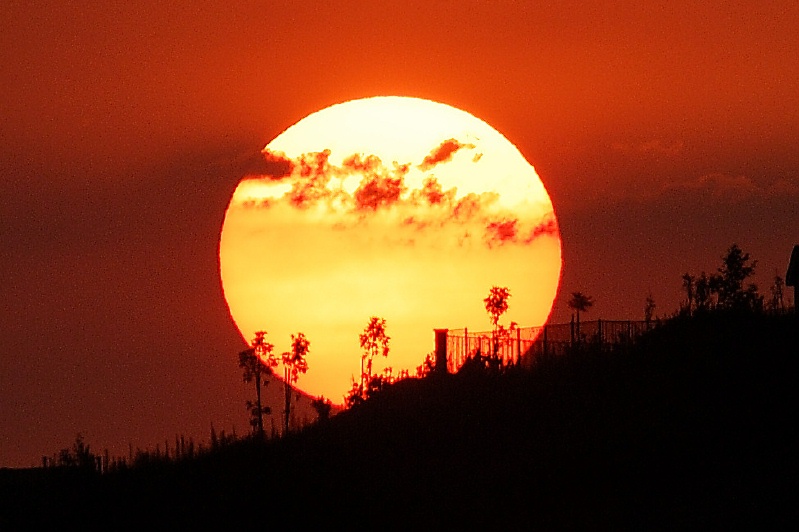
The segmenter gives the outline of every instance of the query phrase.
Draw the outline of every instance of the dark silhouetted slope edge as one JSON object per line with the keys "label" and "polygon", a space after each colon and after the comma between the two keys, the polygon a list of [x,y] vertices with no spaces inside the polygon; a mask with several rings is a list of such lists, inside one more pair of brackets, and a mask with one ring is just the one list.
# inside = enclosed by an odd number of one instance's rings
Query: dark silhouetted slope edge
{"label": "dark silhouetted slope edge", "polygon": [[757,315],[716,314],[672,321],[649,333],[634,349],[610,353],[590,348],[541,363],[532,371],[509,370],[500,375],[468,370],[445,378],[402,381],[371,401],[285,439],[259,446],[247,441],[193,461],[132,470],[104,476],[47,475],[13,483],[4,478],[3,526],[76,524],[103,529],[159,529],[171,526],[257,526],[266,529],[277,524],[367,528],[458,527],[561,529],[565,528],[706,529],[741,525],[759,529],[789,528],[793,524],[797,489],[794,469],[797,330],[789,318]]}

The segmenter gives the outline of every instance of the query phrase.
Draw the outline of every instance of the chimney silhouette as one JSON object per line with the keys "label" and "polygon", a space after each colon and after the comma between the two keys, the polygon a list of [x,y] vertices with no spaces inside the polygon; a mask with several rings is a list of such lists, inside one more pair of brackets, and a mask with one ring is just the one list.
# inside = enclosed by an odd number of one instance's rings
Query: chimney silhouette
{"label": "chimney silhouette", "polygon": [[435,364],[434,371],[438,374],[444,374],[448,372],[447,361],[447,339],[448,329],[434,329],[435,337]]}

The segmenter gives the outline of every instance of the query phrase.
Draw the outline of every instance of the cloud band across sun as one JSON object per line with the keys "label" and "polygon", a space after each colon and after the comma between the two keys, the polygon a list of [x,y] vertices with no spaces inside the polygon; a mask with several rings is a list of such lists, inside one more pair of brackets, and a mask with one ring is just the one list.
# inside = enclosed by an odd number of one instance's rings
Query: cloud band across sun
{"label": "cloud band across sun", "polygon": [[[339,166],[330,162],[331,150],[305,153],[295,158],[265,148],[262,152],[263,163],[257,166],[265,170],[262,174],[246,176],[232,203],[248,208],[269,209],[284,204],[301,211],[314,210],[325,213],[327,223],[338,229],[367,224],[378,218],[398,219],[397,230],[399,238],[408,241],[403,231],[436,231],[452,225],[462,228],[460,244],[477,242],[489,247],[508,245],[529,245],[536,237],[558,235],[557,223],[552,211],[536,216],[523,217],[518,210],[500,205],[499,196],[493,192],[459,194],[456,185],[445,190],[432,171],[436,166],[450,162],[457,151],[464,148],[473,150],[476,145],[449,138],[432,149],[419,165],[413,162],[385,164],[378,155],[356,153],[345,157]],[[410,172],[423,173],[421,185],[414,189],[406,184],[406,177]]]}

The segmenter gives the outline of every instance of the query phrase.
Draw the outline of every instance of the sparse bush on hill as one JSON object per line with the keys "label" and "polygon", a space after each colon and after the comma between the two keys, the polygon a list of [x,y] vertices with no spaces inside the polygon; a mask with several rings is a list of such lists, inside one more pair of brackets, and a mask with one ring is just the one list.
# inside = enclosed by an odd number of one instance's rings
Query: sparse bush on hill
{"label": "sparse bush on hill", "polygon": [[704,270],[697,276],[686,273],[682,276],[686,299],[680,310],[681,313],[690,315],[696,312],[704,312],[717,309],[724,310],[744,310],[757,311],[763,309],[763,298],[758,292],[757,284],[752,283],[746,284],[747,279],[754,275],[757,261],[750,258],[750,254],[744,252],[734,242],[722,258],[722,263],[715,274],[708,275]]}

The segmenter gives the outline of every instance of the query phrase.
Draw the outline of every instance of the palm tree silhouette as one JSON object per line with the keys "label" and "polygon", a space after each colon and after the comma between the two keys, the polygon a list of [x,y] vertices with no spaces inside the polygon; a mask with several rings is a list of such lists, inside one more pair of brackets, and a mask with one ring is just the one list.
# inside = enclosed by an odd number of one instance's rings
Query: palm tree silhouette
{"label": "palm tree silhouette", "polygon": [[576,330],[578,341],[581,337],[580,332],[580,312],[587,312],[594,304],[593,298],[578,291],[572,293],[572,297],[568,303],[568,307],[576,311]]}

